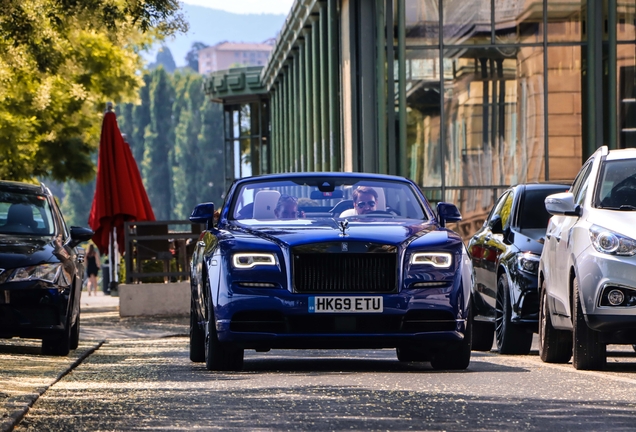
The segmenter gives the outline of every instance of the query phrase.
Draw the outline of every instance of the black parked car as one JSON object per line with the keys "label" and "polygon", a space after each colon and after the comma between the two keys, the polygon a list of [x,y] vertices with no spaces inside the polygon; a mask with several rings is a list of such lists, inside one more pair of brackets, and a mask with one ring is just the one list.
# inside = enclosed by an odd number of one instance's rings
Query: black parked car
{"label": "black parked car", "polygon": [[568,190],[569,185],[557,184],[522,184],[510,188],[500,196],[481,229],[471,239],[468,246],[475,272],[475,282],[473,286],[473,304],[474,318],[472,350],[489,351],[492,347],[495,334],[499,352],[503,354],[528,354],[531,348],[533,332],[537,332],[539,304],[537,270],[550,215],[545,209],[544,200],[548,195]]}
{"label": "black parked car", "polygon": [[65,355],[78,346],[80,319],[80,297],[84,274],[84,250],[77,245],[92,238],[93,231],[87,228],[73,227],[69,230],[51,193],[43,184],[39,186],[15,182],[0,181],[0,338],[16,337],[42,339],[42,354]]}

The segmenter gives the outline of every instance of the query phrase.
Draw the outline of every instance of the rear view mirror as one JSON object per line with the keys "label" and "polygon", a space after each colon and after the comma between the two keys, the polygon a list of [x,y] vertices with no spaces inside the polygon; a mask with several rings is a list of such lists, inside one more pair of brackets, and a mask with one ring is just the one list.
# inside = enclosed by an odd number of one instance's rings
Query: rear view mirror
{"label": "rear view mirror", "polygon": [[191,222],[195,223],[206,224],[206,229],[210,229],[213,227],[214,217],[214,204],[211,202],[207,203],[202,203],[197,205],[193,210],[189,218]]}
{"label": "rear view mirror", "polygon": [[545,198],[545,207],[548,212],[553,215],[576,216],[580,216],[580,207],[574,203],[574,195],[569,192],[554,194]]}
{"label": "rear view mirror", "polygon": [[312,191],[310,195],[310,199],[315,200],[330,199],[334,198],[339,199],[343,198],[343,191],[341,190],[335,190],[331,192],[323,192],[319,190],[314,190],[316,191]]}
{"label": "rear view mirror", "polygon": [[94,233],[91,229],[86,228],[82,227],[72,226],[70,229],[70,233],[71,237],[70,246],[74,247],[81,243],[88,241],[93,237]]}
{"label": "rear view mirror", "polygon": [[458,209],[454,204],[444,202],[440,202],[437,204],[438,216],[441,226],[445,226],[446,222],[458,222],[462,220],[462,217]]}
{"label": "rear view mirror", "polygon": [[501,218],[499,215],[495,215],[489,224],[492,233],[495,234],[503,234],[503,227]]}

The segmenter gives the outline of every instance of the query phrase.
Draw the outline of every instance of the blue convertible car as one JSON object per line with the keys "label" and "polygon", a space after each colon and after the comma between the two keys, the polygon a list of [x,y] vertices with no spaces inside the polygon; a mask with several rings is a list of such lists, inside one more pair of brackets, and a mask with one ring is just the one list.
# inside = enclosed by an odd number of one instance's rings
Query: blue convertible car
{"label": "blue convertible car", "polygon": [[229,190],[222,208],[215,211],[213,203],[200,204],[193,211],[190,221],[208,225],[199,238],[191,264],[192,302],[191,306],[190,357],[193,362],[205,362],[208,370],[241,370],[245,348],[266,352],[271,349],[327,348],[396,348],[399,361],[430,361],[435,369],[466,369],[470,363],[471,337],[470,296],[474,270],[460,236],[445,227],[445,223],[458,221],[462,218],[454,205],[440,202],[435,213],[415,183],[402,177],[353,173],[296,173],[259,176],[235,181]]}

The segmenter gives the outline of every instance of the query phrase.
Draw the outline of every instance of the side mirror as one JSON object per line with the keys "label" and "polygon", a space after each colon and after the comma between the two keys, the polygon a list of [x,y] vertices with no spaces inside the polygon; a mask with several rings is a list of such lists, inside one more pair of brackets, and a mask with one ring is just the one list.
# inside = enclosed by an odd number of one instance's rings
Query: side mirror
{"label": "side mirror", "polygon": [[214,204],[211,202],[207,203],[202,203],[197,205],[193,210],[189,218],[190,221],[194,223],[205,224],[208,230],[213,227],[214,217]]}
{"label": "side mirror", "polygon": [[462,220],[462,216],[457,208],[454,204],[443,202],[439,202],[437,205],[437,209],[439,221],[441,226],[445,226],[447,222],[458,222]]}
{"label": "side mirror", "polygon": [[489,224],[492,233],[495,234],[503,234],[503,229],[501,217],[499,215],[495,215]]}
{"label": "side mirror", "polygon": [[574,195],[569,192],[554,194],[545,198],[545,207],[548,212],[553,215],[576,216],[580,216],[580,206],[576,205],[574,201]]}
{"label": "side mirror", "polygon": [[69,245],[71,247],[75,247],[81,243],[88,241],[94,236],[94,232],[90,229],[82,227],[72,226],[70,229],[71,242],[70,240]]}

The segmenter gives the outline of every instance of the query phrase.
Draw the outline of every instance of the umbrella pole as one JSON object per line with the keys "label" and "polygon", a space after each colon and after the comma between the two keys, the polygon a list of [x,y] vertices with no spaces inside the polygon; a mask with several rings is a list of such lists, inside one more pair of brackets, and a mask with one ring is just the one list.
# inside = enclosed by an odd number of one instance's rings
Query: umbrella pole
{"label": "umbrella pole", "polygon": [[116,249],[115,238],[116,232],[116,228],[113,228],[109,234],[109,258],[110,284],[109,288],[111,296],[118,296],[118,289],[117,270]]}

